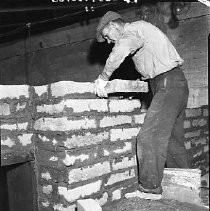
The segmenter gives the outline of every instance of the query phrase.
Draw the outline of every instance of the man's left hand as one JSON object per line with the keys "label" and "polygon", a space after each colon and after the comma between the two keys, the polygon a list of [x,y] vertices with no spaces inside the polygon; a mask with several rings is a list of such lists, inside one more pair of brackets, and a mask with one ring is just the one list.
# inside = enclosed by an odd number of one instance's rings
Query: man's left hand
{"label": "man's left hand", "polygon": [[95,94],[99,96],[100,97],[107,97],[107,92],[105,90],[105,86],[106,86],[108,81],[103,80],[100,76],[99,74],[99,76],[95,81],[95,85],[94,83],[95,87]]}

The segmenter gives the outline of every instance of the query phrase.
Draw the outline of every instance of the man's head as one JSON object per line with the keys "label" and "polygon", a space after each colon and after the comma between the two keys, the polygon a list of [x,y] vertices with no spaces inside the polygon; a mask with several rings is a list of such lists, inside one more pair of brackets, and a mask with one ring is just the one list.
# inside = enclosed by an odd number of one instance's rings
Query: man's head
{"label": "man's head", "polygon": [[119,39],[122,34],[123,30],[123,27],[125,23],[122,17],[122,16],[115,12],[109,11],[100,19],[97,29],[96,36],[98,42],[104,42],[106,39],[108,43],[114,43]]}

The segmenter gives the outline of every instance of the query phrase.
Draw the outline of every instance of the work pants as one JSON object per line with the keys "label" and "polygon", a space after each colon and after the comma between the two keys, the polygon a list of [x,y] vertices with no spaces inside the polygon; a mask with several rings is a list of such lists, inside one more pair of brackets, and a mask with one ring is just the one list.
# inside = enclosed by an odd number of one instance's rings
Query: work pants
{"label": "work pants", "polygon": [[144,188],[153,189],[161,187],[161,180],[162,182],[164,168],[166,163],[168,168],[189,168],[188,162],[188,158],[184,142],[184,130],[183,126],[185,115],[185,111],[187,104],[189,92],[187,82],[183,72],[179,67],[177,67],[167,72],[159,75],[149,81],[153,94],[153,98],[149,108],[148,109],[144,122],[137,137],[137,149],[138,171],[138,176],[139,182]]}

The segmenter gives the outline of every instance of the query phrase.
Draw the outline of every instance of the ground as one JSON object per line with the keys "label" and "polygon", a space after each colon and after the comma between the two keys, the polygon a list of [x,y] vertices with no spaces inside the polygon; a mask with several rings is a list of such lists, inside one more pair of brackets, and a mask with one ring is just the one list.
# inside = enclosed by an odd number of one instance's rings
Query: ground
{"label": "ground", "polygon": [[154,201],[136,198],[132,198],[128,199],[124,198],[122,199],[118,202],[108,207],[104,207],[102,211],[205,211],[209,210],[208,205],[209,207],[209,190],[206,188],[202,188],[201,192],[202,204],[206,206],[207,207],[202,206],[198,206],[194,204],[184,203],[174,200],[169,200],[163,199],[158,201]]}

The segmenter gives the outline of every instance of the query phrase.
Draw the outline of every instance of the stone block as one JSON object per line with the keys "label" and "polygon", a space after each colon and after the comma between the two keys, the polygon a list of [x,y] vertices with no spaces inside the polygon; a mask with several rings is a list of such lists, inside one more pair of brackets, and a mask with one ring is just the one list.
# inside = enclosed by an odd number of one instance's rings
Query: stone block
{"label": "stone block", "polygon": [[93,199],[84,199],[82,200],[77,200],[77,211],[102,211],[102,209],[100,205]]}
{"label": "stone block", "polygon": [[201,171],[198,169],[182,169],[166,168],[164,171],[164,175],[162,183],[163,191],[163,198],[177,200],[182,202],[186,202],[200,205],[201,201],[200,196],[201,176]]}

